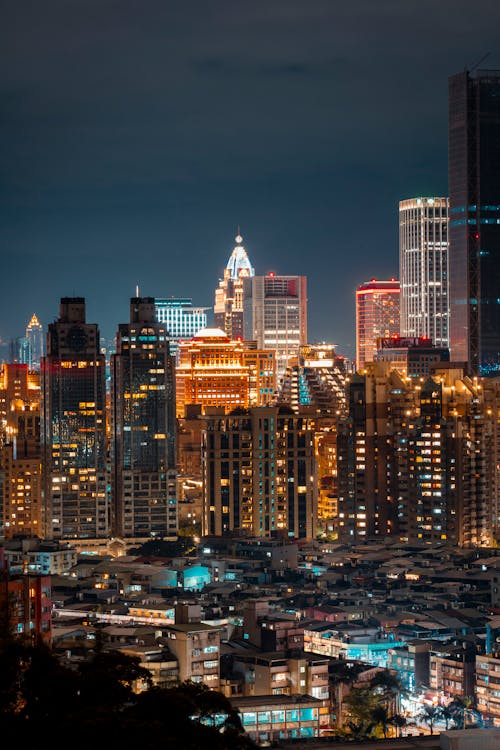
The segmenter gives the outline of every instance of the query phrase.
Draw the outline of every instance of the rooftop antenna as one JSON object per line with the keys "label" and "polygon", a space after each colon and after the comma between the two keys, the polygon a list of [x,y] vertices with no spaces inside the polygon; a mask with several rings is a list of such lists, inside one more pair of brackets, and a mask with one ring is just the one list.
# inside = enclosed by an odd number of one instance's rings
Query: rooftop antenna
{"label": "rooftop antenna", "polygon": [[482,56],[479,61],[478,61],[470,68],[469,72],[472,72],[478,68],[480,64],[484,62],[491,54],[492,53],[488,52]]}
{"label": "rooftop antenna", "polygon": [[139,298],[139,286],[137,283],[136,288],[136,298]]}

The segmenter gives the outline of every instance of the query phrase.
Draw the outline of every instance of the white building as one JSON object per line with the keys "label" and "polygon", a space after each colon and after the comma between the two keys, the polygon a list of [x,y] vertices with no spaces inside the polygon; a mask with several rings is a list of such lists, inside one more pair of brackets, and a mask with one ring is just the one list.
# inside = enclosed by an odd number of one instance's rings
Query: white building
{"label": "white building", "polygon": [[194,307],[190,298],[178,298],[172,297],[170,298],[155,298],[155,304],[156,318],[158,322],[164,324],[169,336],[170,352],[174,356],[177,351],[177,345],[180,340],[190,339],[195,336],[198,331],[207,327],[207,307]]}
{"label": "white building", "polygon": [[449,292],[448,269],[448,213],[449,201],[447,197],[418,197],[401,201],[399,205],[400,249],[400,332],[402,337],[428,337],[435,346],[449,347]]}

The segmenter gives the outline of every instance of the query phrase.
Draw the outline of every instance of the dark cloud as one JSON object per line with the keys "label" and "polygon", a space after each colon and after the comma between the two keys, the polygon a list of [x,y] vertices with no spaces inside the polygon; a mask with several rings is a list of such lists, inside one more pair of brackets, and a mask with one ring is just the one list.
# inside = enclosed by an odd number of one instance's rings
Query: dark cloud
{"label": "dark cloud", "polygon": [[0,199],[0,228],[3,290],[0,299],[0,337],[17,335],[35,309],[46,323],[57,313],[58,296],[75,292],[89,297],[89,314],[110,335],[127,314],[127,298],[139,282],[144,293],[192,296],[198,304],[213,304],[213,287],[231,249],[234,230],[240,223],[256,269],[308,274],[311,338],[333,339],[345,349],[353,343],[353,289],[363,279],[397,273],[397,200],[421,193],[444,194],[447,189],[447,77],[491,52],[489,67],[500,67],[498,36],[500,5],[494,1],[355,0],[349,4],[335,0],[202,1],[138,0],[18,0],[3,4],[0,37]]}

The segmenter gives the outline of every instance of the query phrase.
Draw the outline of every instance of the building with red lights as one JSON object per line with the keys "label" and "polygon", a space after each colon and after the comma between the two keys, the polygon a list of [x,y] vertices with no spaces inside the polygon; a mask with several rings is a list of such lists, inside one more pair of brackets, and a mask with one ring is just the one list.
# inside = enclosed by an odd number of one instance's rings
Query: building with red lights
{"label": "building with red lights", "polygon": [[373,279],[358,287],[356,294],[356,366],[358,370],[364,369],[366,363],[373,361],[377,346],[377,339],[391,337],[399,333],[400,321],[400,282],[394,279],[387,281],[380,281]]}

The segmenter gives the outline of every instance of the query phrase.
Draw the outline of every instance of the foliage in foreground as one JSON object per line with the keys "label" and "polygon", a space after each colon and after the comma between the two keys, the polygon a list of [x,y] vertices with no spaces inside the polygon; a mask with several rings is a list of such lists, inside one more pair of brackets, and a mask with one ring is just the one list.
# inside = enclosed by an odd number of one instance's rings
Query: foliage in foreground
{"label": "foliage in foreground", "polygon": [[[47,750],[71,746],[72,750],[106,747],[118,747],[122,750],[158,748],[192,750],[246,750],[255,746],[244,733],[238,714],[224,696],[201,685],[187,682],[175,688],[163,689],[151,686],[149,672],[138,665],[138,660],[116,652],[97,652],[91,661],[84,662],[74,669],[62,666],[49,650],[42,646],[32,646],[16,640],[9,640],[0,645],[0,737],[15,737],[17,746],[32,750]],[[136,681],[148,682],[150,688],[139,694],[134,693],[133,686]]]}

